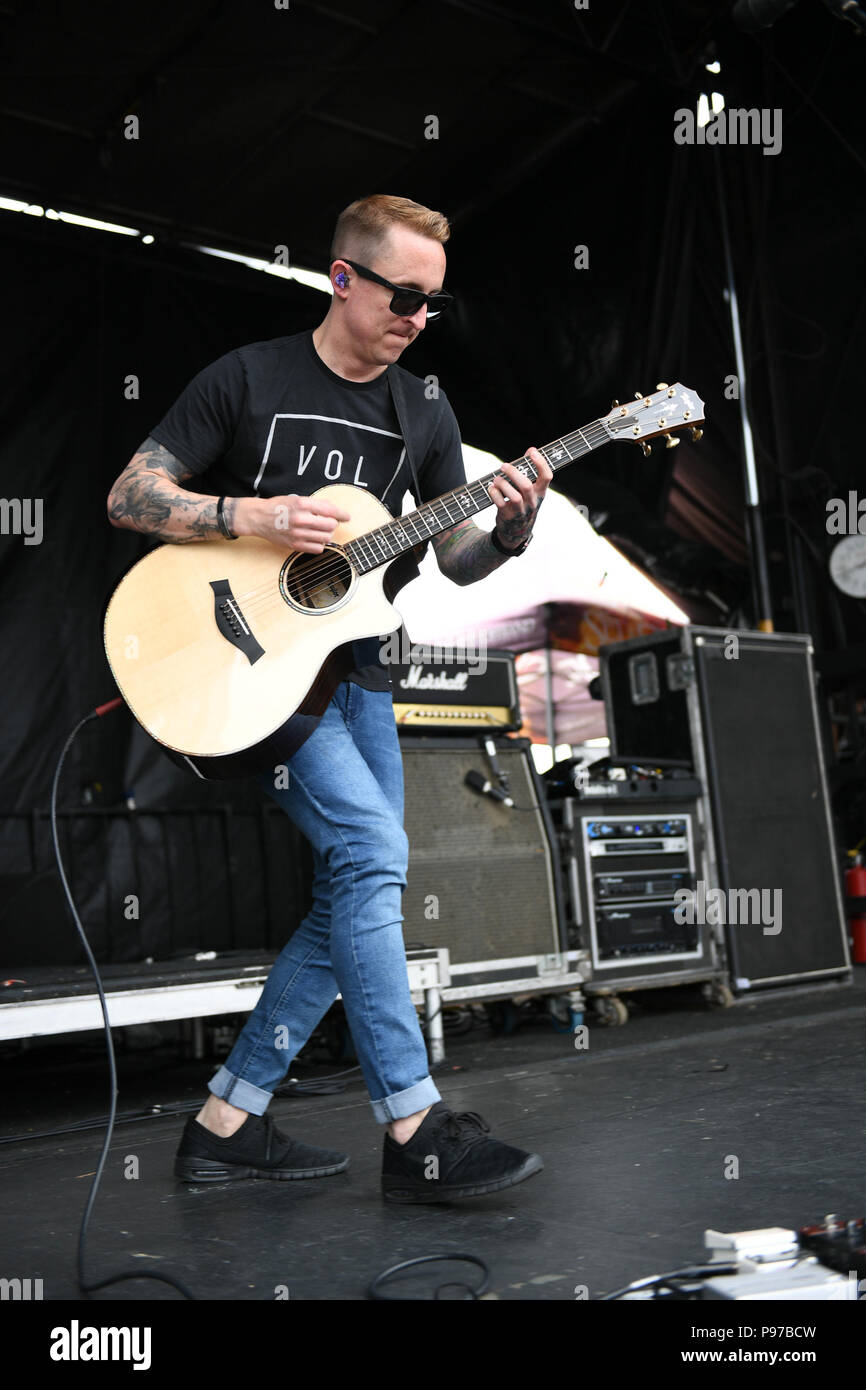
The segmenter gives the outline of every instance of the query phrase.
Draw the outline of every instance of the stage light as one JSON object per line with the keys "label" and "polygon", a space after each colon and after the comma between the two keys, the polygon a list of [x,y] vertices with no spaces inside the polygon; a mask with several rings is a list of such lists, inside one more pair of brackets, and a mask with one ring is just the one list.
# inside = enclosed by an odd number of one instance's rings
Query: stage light
{"label": "stage light", "polygon": [[[151,234],[143,234],[136,228],[29,203],[24,200],[0,196],[0,211],[6,211],[44,218],[51,221],[68,223],[85,228],[140,238],[143,245],[152,245],[156,238]],[[292,280],[323,293],[334,294],[328,275],[295,266],[286,266],[263,259],[206,246],[181,242],[188,249],[237,262],[249,268],[285,279]]]}
{"label": "stage light", "polygon": [[44,209],[40,206],[27,203],[23,201],[0,197],[0,210],[24,213],[29,215],[44,216]]}
{"label": "stage light", "polygon": [[285,279],[293,280],[324,293],[334,294],[329,277],[323,274],[293,266],[286,266],[262,259],[231,252],[217,248],[200,245],[191,245],[190,248],[206,254],[234,261],[256,270]]}
{"label": "stage light", "polygon": [[23,213],[27,215],[44,217],[48,220],[65,222],[93,229],[102,230],[128,236],[140,236],[138,230],[124,225],[111,223],[66,212],[31,204],[18,200],[0,197],[0,210]]}
{"label": "stage light", "polygon": [[140,236],[138,229],[120,224],[116,224],[61,211],[57,215],[61,221],[72,224],[97,230],[101,230],[128,236]]}

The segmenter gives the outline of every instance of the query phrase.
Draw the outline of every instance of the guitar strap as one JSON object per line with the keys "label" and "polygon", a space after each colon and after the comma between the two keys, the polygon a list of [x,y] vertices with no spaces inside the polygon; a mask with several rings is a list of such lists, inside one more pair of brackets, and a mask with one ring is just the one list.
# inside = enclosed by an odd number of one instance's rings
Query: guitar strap
{"label": "guitar strap", "polygon": [[[410,418],[404,385],[398,372],[389,366],[386,374],[405,449],[413,484],[416,503],[419,507],[422,502],[419,480],[415,462],[416,452],[419,459],[424,459],[432,432],[425,439],[421,432],[417,430],[414,418]],[[424,557],[429,541],[413,548],[417,561]]]}

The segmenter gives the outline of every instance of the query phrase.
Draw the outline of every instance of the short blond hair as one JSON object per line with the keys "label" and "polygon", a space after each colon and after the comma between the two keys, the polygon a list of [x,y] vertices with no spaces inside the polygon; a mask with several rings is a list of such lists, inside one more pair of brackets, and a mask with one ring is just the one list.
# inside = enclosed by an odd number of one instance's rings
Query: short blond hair
{"label": "short blond hair", "polygon": [[421,235],[444,244],[450,238],[450,226],[444,215],[408,199],[391,195],[378,194],[366,197],[350,204],[338,217],[331,246],[329,265],[335,260],[350,257],[359,261],[370,261],[381,248],[392,226],[403,225]]}

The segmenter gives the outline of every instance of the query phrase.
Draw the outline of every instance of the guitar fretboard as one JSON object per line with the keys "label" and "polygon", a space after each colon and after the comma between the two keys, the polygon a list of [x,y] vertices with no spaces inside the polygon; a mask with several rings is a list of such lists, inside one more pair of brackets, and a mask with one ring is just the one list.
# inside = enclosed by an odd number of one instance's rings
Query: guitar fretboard
{"label": "guitar fretboard", "polygon": [[[410,513],[358,537],[344,548],[357,572],[365,573],[492,505],[487,488],[503,475],[500,469],[482,478],[457,488],[423,505]],[[565,466],[609,441],[612,437],[601,420],[596,420],[582,428],[539,449],[553,471]],[[532,481],[536,480],[537,472],[530,459],[524,456],[512,465]]]}

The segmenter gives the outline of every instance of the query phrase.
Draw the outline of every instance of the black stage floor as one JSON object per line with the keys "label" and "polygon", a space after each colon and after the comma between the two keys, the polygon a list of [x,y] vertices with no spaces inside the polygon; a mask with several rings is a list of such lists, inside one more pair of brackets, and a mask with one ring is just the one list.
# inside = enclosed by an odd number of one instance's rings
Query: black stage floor
{"label": "black stage floor", "polygon": [[[276,1099],[271,1107],[280,1128],[311,1143],[346,1150],[352,1159],[346,1174],[300,1183],[253,1181],[189,1189],[173,1177],[172,1164],[184,1117],[161,1116],[118,1125],[89,1229],[86,1268],[91,1279],[143,1265],[177,1276],[202,1300],[272,1301],[279,1285],[291,1300],[359,1300],[380,1270],[422,1255],[458,1251],[479,1255],[490,1268],[490,1299],[572,1301],[581,1285],[591,1300],[640,1277],[700,1262],[705,1228],[729,1231],[810,1225],[831,1212],[850,1219],[866,1215],[863,1113],[866,970],[858,969],[853,984],[765,994],[726,1010],[710,1011],[695,989],[629,995],[632,1019],[620,1029],[590,1025],[588,1050],[575,1050],[572,1037],[538,1022],[495,1036],[484,1021],[466,1035],[447,1038],[448,1066],[436,1079],[451,1107],[480,1111],[495,1136],[543,1155],[545,1170],[515,1189],[449,1206],[393,1208],[383,1204],[378,1187],[382,1139],[357,1072],[342,1095]],[[90,1034],[16,1054],[4,1044],[2,1136],[35,1136],[0,1145],[3,1199],[1,1273],[42,1279],[45,1300],[77,1299],[75,1259],[79,1228],[103,1136],[100,1129],[40,1139],[39,1133],[107,1111],[107,1068],[99,1034]],[[152,1052],[119,1052],[119,1112],[201,1101],[216,1062],[188,1062],[164,1044]],[[158,1282],[135,1281],[95,1293],[89,1302],[178,1299],[176,1291]],[[405,1290],[429,1296],[436,1283],[462,1275],[433,1265]],[[308,1078],[340,1069],[325,1062],[298,1071]],[[139,1178],[123,1177],[129,1155],[139,1160]]]}

